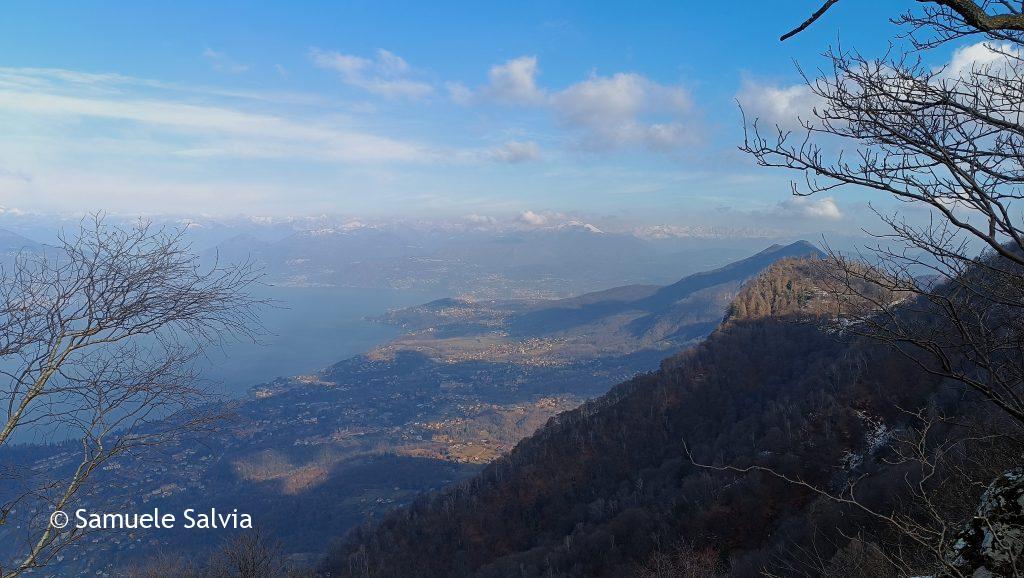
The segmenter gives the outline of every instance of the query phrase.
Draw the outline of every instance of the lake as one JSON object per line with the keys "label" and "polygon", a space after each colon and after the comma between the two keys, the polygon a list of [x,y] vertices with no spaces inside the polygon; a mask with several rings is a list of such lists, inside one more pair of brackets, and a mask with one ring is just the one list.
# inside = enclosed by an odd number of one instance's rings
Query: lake
{"label": "lake", "polygon": [[[350,357],[366,352],[398,335],[401,329],[367,320],[390,309],[420,304],[443,296],[420,291],[382,289],[265,287],[256,292],[257,297],[274,300],[276,306],[262,309],[260,317],[266,331],[260,337],[260,343],[229,341],[223,349],[211,349],[203,362],[202,377],[214,383],[213,393],[236,397],[244,395],[250,386],[279,377],[313,372]],[[12,436],[14,443],[52,443],[78,435],[78,430],[68,430],[65,426],[43,419],[30,426],[17,429]],[[0,361],[0,368],[10,372],[15,369],[14,360]],[[50,410],[62,407],[61,402],[51,400]]]}
{"label": "lake", "polygon": [[401,329],[371,321],[366,318],[381,315],[389,309],[422,304],[445,295],[408,290],[323,287],[263,287],[258,293],[258,297],[273,299],[277,306],[262,309],[260,317],[267,332],[260,337],[260,343],[232,342],[222,351],[213,350],[203,375],[220,383],[225,394],[242,395],[250,386],[279,377],[313,372],[350,357],[366,352],[398,335]]}

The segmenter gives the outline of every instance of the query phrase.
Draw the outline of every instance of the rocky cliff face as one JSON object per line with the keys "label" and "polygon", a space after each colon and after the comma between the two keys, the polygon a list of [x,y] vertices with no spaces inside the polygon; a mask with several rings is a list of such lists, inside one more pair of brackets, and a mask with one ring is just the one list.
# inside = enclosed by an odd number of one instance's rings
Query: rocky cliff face
{"label": "rocky cliff face", "polygon": [[1024,575],[1024,468],[1018,468],[1007,472],[992,482],[983,495],[975,516],[970,520],[957,538],[948,559],[952,568],[939,575],[944,578],[948,576],[968,576],[974,578],[1016,577]]}

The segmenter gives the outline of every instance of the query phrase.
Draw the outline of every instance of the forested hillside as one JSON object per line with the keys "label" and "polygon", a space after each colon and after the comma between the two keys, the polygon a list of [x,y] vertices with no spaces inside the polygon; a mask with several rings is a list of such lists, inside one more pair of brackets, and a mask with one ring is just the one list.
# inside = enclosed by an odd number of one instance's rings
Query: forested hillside
{"label": "forested hillside", "polygon": [[[871,512],[899,512],[925,520],[915,489],[933,490],[921,477],[921,461],[906,460],[908,448],[934,448],[953,439],[955,464],[970,476],[944,476],[941,503],[929,502],[930,511],[943,520],[961,520],[976,503],[983,486],[969,480],[988,480],[1016,461],[1017,445],[985,435],[964,436],[960,428],[965,420],[1006,434],[997,418],[976,419],[984,409],[959,387],[944,383],[893,350],[823,322],[838,313],[819,260],[780,262],[748,285],[736,300],[727,321],[707,341],[663,363],[661,370],[623,383],[598,400],[560,415],[474,478],[420,500],[354,532],[334,548],[322,565],[333,576],[668,576],[675,575],[900,576],[889,554],[895,550],[906,568],[934,568],[935,559],[919,544],[909,542]],[[817,489],[843,494],[854,483],[856,500],[840,503],[823,497]],[[899,296],[875,294],[873,300],[898,300]]]}

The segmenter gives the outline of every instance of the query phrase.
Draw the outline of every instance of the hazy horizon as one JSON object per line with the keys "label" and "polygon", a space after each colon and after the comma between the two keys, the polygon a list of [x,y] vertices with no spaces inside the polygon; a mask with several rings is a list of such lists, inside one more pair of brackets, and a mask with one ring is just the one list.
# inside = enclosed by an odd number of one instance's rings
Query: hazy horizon
{"label": "hazy horizon", "polygon": [[[104,210],[112,214],[232,217],[241,214],[280,217],[324,214],[409,219],[584,220],[615,231],[650,225],[777,229],[786,234],[857,231],[873,218],[862,191],[805,198],[791,197],[787,173],[760,169],[735,147],[743,140],[739,103],[749,115],[790,128],[816,104],[794,65],[817,67],[822,44],[838,40],[827,25],[782,44],[774,40],[791,18],[766,5],[751,5],[746,21],[728,29],[700,25],[728,17],[728,6],[650,5],[639,20],[628,6],[591,7],[575,2],[461,8],[456,4],[404,4],[401,9],[358,3],[313,3],[298,11],[273,2],[241,10],[186,1],[169,10],[153,6],[119,10],[71,5],[56,13],[32,2],[11,5],[17,15],[0,24],[0,123],[0,211],[62,214]],[[827,17],[844,23],[841,40],[856,40],[861,48],[878,45],[877,22],[867,11],[839,5]],[[979,55],[971,43],[940,50],[933,65],[961,66]],[[26,23],[45,23],[52,34],[36,35]],[[158,25],[159,40],[140,33]]]}

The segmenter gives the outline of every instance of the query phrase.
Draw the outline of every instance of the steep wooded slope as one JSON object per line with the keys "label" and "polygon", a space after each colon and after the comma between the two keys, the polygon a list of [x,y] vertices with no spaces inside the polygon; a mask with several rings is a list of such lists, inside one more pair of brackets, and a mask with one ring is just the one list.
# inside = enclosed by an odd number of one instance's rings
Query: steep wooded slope
{"label": "steep wooded slope", "polygon": [[[831,332],[806,319],[829,314],[827,294],[821,286],[820,261],[782,261],[748,285],[736,301],[730,317],[707,341],[665,362],[660,371],[625,382],[600,399],[563,414],[472,479],[419,501],[351,534],[326,559],[323,569],[337,576],[537,576],[626,575],[637,570],[651,555],[682,541],[714,550],[737,576],[756,575],[790,549],[787,544],[813,542],[815,529],[853,524],[806,489],[762,473],[715,472],[692,464],[687,449],[695,462],[761,465],[826,487],[871,466],[880,432],[899,430],[911,419],[901,408],[917,408],[930,401],[940,406],[959,393],[946,389],[907,360],[872,343]],[[897,472],[882,472],[867,499],[884,502],[895,498],[894,484],[883,480]]]}

